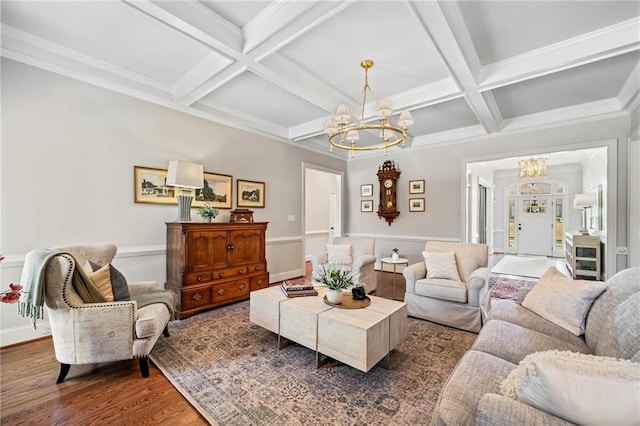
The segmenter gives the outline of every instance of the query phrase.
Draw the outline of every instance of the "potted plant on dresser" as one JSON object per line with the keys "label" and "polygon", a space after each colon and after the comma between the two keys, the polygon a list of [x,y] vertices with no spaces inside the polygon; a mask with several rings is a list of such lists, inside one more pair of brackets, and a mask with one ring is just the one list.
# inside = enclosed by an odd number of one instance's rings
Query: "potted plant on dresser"
{"label": "potted plant on dresser", "polygon": [[208,204],[204,204],[201,208],[198,209],[198,214],[202,217],[203,221],[203,222],[208,223],[218,215],[219,211]]}

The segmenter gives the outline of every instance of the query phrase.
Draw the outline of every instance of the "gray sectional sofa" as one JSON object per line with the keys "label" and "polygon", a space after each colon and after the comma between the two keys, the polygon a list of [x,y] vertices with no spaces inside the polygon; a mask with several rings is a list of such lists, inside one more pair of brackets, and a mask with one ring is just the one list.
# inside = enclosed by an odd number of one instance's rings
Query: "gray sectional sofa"
{"label": "gray sectional sofa", "polygon": [[507,300],[492,301],[487,322],[480,332],[471,350],[464,355],[448,379],[439,397],[432,419],[432,425],[563,425],[572,424],[563,419],[501,394],[500,386],[503,381],[525,356],[537,352],[552,350],[569,351],[630,360],[640,363],[640,268],[631,268],[620,272],[609,279],[605,291],[596,298],[587,315],[584,335],[577,336],[534,313],[520,304]]}

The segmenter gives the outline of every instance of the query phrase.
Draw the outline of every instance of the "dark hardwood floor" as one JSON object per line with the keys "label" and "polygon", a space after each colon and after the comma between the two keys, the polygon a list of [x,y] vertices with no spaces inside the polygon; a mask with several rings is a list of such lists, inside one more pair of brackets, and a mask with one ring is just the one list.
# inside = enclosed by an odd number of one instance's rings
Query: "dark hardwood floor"
{"label": "dark hardwood floor", "polygon": [[[146,379],[141,378],[137,360],[91,365],[72,366],[65,383],[55,384],[60,367],[55,358],[51,337],[0,349],[0,422],[3,426],[20,425],[207,425],[206,421],[173,386],[155,366],[150,365],[150,377]],[[401,273],[396,274],[395,289],[393,283],[393,274],[378,272],[378,283],[377,296],[403,300],[405,283]],[[310,263],[307,268],[307,277],[310,277]]]}

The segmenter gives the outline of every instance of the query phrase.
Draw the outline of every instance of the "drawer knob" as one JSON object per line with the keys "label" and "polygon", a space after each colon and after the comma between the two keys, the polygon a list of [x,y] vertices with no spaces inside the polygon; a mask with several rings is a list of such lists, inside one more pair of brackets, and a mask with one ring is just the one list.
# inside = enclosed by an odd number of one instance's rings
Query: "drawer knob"
{"label": "drawer knob", "polygon": [[195,293],[194,295],[193,293],[192,299],[195,301],[199,301],[202,297],[201,293]]}
{"label": "drawer knob", "polygon": [[257,271],[261,270],[260,269],[260,267],[259,266],[255,266],[254,270]]}
{"label": "drawer knob", "polygon": [[241,269],[239,269],[238,272],[238,274],[243,274],[243,270]]}
{"label": "drawer knob", "polygon": [[264,280],[258,280],[257,284],[260,285],[262,285],[263,281]]}
{"label": "drawer knob", "polygon": [[216,292],[219,293],[217,294],[221,296],[225,294],[225,290],[224,289],[220,289]]}
{"label": "drawer knob", "polygon": [[202,276],[198,276],[197,279],[197,281],[202,281],[203,277],[202,279]]}
{"label": "drawer knob", "polygon": [[240,284],[239,288],[241,291],[245,289],[246,288],[245,284]]}
{"label": "drawer knob", "polygon": [[232,250],[234,247],[234,245],[232,244],[228,244],[227,246],[227,250]]}
{"label": "drawer knob", "polygon": [[219,273],[219,277],[222,278],[224,277],[224,274],[223,273]]}

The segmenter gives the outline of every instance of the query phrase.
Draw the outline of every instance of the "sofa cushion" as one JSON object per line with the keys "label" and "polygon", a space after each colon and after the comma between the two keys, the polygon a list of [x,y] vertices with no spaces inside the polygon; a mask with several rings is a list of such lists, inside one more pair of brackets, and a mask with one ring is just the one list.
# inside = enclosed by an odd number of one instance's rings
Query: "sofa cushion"
{"label": "sofa cushion", "polygon": [[491,307],[488,317],[489,320],[499,320],[511,323],[554,337],[567,341],[572,342],[578,341],[583,342],[582,338],[577,336],[563,328],[558,326],[550,321],[545,319],[528,309],[510,300],[504,299],[496,299],[491,301]]}
{"label": "sofa cushion", "polygon": [[137,309],[137,318],[135,323],[136,337],[139,338],[145,338],[155,336],[159,336],[170,319],[170,315],[168,307],[161,303],[154,303]]}
{"label": "sofa cushion", "polygon": [[[640,363],[640,358],[638,354],[640,342],[640,317],[638,313],[637,296],[640,292],[640,267],[634,267],[618,272],[607,281],[607,287],[605,291],[593,304],[587,317],[585,337],[587,343],[597,355],[610,356],[631,359],[635,356]],[[623,305],[624,302],[632,297],[637,298],[627,305]],[[635,303],[636,313],[629,315],[628,309],[632,309]],[[624,346],[635,343],[635,347]]]}
{"label": "sofa cushion", "polygon": [[570,342],[540,333],[521,326],[498,320],[490,320],[483,328],[475,342],[472,349],[479,351],[485,352],[515,364],[519,363],[526,356],[534,352],[544,351],[556,349],[561,350],[568,350],[576,352],[591,353],[590,349],[583,340],[578,337],[574,336],[574,340]]}
{"label": "sofa cushion", "polygon": [[550,267],[540,279],[538,283],[527,295],[523,301],[522,305],[544,318],[568,330],[577,336],[584,333],[587,314],[595,298],[599,296],[606,288],[606,283],[597,281],[573,280],[563,274],[554,267]]}
{"label": "sofa cushion", "polygon": [[440,395],[434,414],[434,423],[440,425],[475,425],[478,404],[482,396],[486,393],[499,393],[500,384],[517,365],[483,352],[471,350],[464,355],[448,379]]}
{"label": "sofa cushion", "polygon": [[467,287],[465,283],[447,279],[420,279],[415,282],[415,294],[421,296],[453,301],[457,302],[466,303],[467,301]]}
{"label": "sofa cushion", "polygon": [[502,394],[574,423],[586,425],[601,425],[605,424],[628,425],[640,424],[640,411],[637,406],[640,401],[640,364],[614,358],[557,351],[546,351],[532,354],[523,359],[519,366],[511,372],[501,385]]}
{"label": "sofa cushion", "polygon": [[447,279],[456,281],[460,281],[456,260],[456,256],[454,252],[429,252],[423,251],[422,254],[425,261],[427,274],[427,278],[434,279]]}
{"label": "sofa cushion", "polygon": [[327,247],[328,263],[331,263],[343,265],[352,265],[351,249],[351,245],[339,245],[327,244],[326,247]]}

